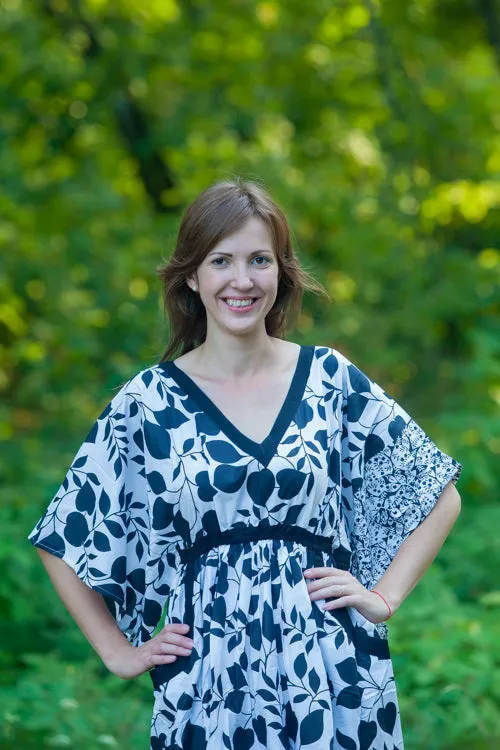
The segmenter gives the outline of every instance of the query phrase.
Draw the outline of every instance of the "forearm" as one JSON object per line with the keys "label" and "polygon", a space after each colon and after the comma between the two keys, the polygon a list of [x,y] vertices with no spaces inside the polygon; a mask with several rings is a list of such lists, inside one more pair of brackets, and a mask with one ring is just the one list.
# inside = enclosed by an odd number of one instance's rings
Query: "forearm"
{"label": "forearm", "polygon": [[113,671],[112,667],[123,651],[132,648],[112,617],[101,595],[87,586],[65,562],[56,556],[42,549],[36,548],[39,554],[47,572],[58,594],[66,607],[89,642],[107,667]]}
{"label": "forearm", "polygon": [[423,522],[418,526],[402,544],[392,562],[384,574],[373,588],[381,593],[387,600],[393,612],[397,609],[421,579],[438,553],[460,513],[460,496],[454,485],[450,482],[444,489],[435,506]]}

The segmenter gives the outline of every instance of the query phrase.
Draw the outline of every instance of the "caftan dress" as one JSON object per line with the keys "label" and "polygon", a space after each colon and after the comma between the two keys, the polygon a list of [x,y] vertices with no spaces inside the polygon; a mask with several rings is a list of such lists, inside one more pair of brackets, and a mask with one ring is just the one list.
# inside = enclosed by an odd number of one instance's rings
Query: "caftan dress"
{"label": "caftan dress", "polygon": [[32,543],[64,559],[87,585],[104,595],[118,624],[134,646],[148,641],[161,623],[188,623],[194,644],[191,655],[153,669],[154,705],[151,727],[151,750],[307,750],[402,750],[402,728],[385,624],[372,624],[353,607],[322,611],[325,600],[310,601],[304,569],[327,566],[351,571],[367,588],[373,587],[390,564],[402,542],[430,512],[447,483],[458,479],[461,464],[441,451],[401,407],[341,353],[327,346],[301,346],[290,388],[268,437],[258,444],[240,432],[186,373],[170,361],[146,368],[129,380],[107,405],[77,453],[60,488],[29,537]]}

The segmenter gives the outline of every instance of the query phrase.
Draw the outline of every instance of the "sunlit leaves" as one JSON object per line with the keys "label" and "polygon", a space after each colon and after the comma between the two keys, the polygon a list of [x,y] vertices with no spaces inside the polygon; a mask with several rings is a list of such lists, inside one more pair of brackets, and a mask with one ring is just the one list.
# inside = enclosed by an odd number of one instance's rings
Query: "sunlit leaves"
{"label": "sunlit leaves", "polygon": [[[96,748],[102,725],[117,727],[117,744],[124,748],[145,745],[137,730],[147,715],[101,675],[80,661],[74,674],[65,664],[88,653],[84,644],[73,650],[74,633],[54,607],[33,607],[51,595],[34,567],[24,537],[110,393],[129,376],[160,358],[167,337],[159,313],[155,267],[173,248],[181,209],[212,181],[238,173],[262,179],[288,214],[301,260],[330,290],[332,305],[306,297],[298,330],[288,336],[339,348],[418,417],[444,449],[463,460],[466,504],[481,516],[487,501],[496,502],[499,474],[498,402],[500,230],[498,68],[477,4],[414,2],[302,4],[262,0],[256,3],[96,0],[34,4],[6,0],[0,6],[2,175],[0,202],[0,390],[10,395],[0,414],[4,459],[1,556],[6,622],[13,622],[12,643],[2,656],[17,681],[20,663],[28,674],[1,696],[6,710],[26,732],[12,746],[40,747],[42,728],[61,722],[61,700],[75,694],[87,716],[68,738],[73,747]],[[420,608],[402,610],[396,648],[403,709],[415,748],[431,745],[437,731],[449,745],[460,740],[466,727],[498,725],[498,712],[491,702],[498,638],[495,565],[484,566],[484,554],[496,560],[496,520],[490,511],[485,524],[468,522],[455,546],[451,537],[447,579],[474,608],[466,618],[442,581]],[[118,125],[114,103],[130,98],[139,105],[150,130],[149,140],[136,133],[142,154],[158,153],[172,172],[174,185],[160,195],[163,205],[177,212],[160,215],[149,201],[139,165]],[[88,512],[107,499],[96,495],[91,473],[82,476],[74,539],[53,539],[56,550],[84,538]],[[176,509],[166,501],[164,476],[153,476],[153,507],[156,526],[171,522]],[[154,417],[145,431],[148,445],[165,464],[171,447]],[[266,473],[255,470],[246,490],[261,509],[273,488]],[[224,456],[228,477],[216,477],[221,488],[239,486],[242,458],[237,454]],[[305,481],[302,474],[282,471],[278,490],[285,503]],[[210,503],[214,491],[200,468],[196,502]],[[25,700],[50,685],[57,701]],[[364,391],[360,384],[348,417],[362,412]],[[332,482],[339,480],[338,457],[333,449],[329,472]],[[110,518],[106,528],[117,540],[124,531]],[[215,429],[201,413],[197,415],[199,431]],[[332,409],[338,394],[328,393],[320,409]],[[310,738],[317,727],[309,721],[300,731]],[[215,438],[206,448],[218,456],[221,450]],[[252,633],[257,646],[271,631]],[[65,662],[50,656],[51,647],[64,654]],[[369,723],[359,745],[369,744]],[[43,648],[41,660],[28,656]],[[390,708],[381,721],[391,724]],[[436,613],[436,599],[447,606]]]}

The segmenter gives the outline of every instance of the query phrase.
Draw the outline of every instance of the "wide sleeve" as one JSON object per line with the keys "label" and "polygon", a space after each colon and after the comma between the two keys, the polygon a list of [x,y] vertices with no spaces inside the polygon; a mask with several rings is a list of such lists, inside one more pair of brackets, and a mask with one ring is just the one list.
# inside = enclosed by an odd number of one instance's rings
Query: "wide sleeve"
{"label": "wide sleeve", "polygon": [[353,553],[354,573],[367,588],[373,588],[392,561],[402,543],[429,514],[448,483],[457,481],[462,467],[455,459],[440,450],[408,413],[378,385],[348,360],[344,361],[342,421],[343,509],[347,522]]}
{"label": "wide sleeve", "polygon": [[135,645],[139,642],[144,602],[146,557],[149,546],[149,520],[147,490],[144,464],[143,415],[140,379],[136,376],[123,386],[98,417],[74,458],[60,487],[28,538],[32,544],[48,551],[65,561],[88,586],[102,594],[119,627]]}

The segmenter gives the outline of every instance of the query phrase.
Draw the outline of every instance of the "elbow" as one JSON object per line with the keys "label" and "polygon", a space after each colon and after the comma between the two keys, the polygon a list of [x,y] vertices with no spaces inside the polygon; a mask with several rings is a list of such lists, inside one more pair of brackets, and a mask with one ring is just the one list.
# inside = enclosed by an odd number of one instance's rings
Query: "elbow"
{"label": "elbow", "polygon": [[458,518],[461,511],[461,497],[454,483],[450,482],[447,488],[447,492],[446,493],[447,497],[447,501],[450,506],[453,510],[455,515],[455,519]]}
{"label": "elbow", "polygon": [[461,496],[457,489],[456,490],[456,486],[453,482],[451,486],[455,500],[456,503],[460,512],[461,509]]}
{"label": "elbow", "polygon": [[453,517],[453,522],[457,519],[461,511],[461,497],[453,482],[450,481],[445,487],[437,501],[437,505],[441,508],[442,512],[446,512],[451,517]]}

